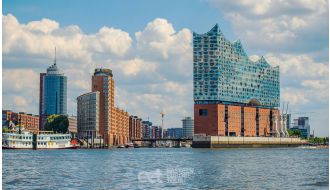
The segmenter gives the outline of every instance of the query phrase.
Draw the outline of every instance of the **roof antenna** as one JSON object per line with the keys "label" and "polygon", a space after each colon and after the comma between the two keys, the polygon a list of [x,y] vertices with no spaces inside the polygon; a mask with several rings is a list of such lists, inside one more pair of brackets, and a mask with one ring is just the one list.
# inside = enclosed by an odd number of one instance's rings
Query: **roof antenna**
{"label": "roof antenna", "polygon": [[56,45],[55,47],[55,54],[54,61],[54,65],[56,65]]}

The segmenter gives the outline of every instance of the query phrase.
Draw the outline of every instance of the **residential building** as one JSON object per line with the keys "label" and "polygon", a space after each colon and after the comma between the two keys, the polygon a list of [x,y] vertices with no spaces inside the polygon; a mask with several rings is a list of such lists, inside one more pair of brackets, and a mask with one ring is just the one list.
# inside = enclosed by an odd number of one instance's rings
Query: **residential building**
{"label": "residential building", "polygon": [[37,115],[30,114],[23,112],[14,112],[10,110],[2,110],[2,119],[3,127],[7,127],[8,128],[10,124],[10,121],[17,126],[20,126],[24,127],[25,130],[31,131],[35,131],[39,130],[39,116]]}
{"label": "residential building", "polygon": [[185,138],[192,138],[194,134],[194,120],[190,117],[185,117],[182,121],[182,130],[183,130],[182,134],[183,132],[182,136]]}
{"label": "residential building", "polygon": [[142,139],[143,132],[142,130],[143,126],[142,123],[142,119],[137,117],[138,116],[130,116],[129,119],[129,136],[130,140],[137,139]]}
{"label": "residential building", "polygon": [[116,107],[115,110],[116,114],[115,121],[116,125],[114,129],[115,130],[117,130],[114,133],[115,145],[119,145],[124,144],[128,142],[130,138],[129,133],[129,117],[130,119],[128,112],[127,112],[120,108]]}
{"label": "residential building", "polygon": [[152,122],[148,121],[142,121],[143,128],[142,131],[142,137],[147,139],[150,138],[151,138],[151,132]]}
{"label": "residential building", "polygon": [[170,138],[182,138],[183,136],[183,129],[181,128],[168,128],[167,131],[167,136],[165,137]]}
{"label": "residential building", "polygon": [[104,137],[104,141],[109,147],[127,143],[129,139],[129,114],[125,111],[119,108],[115,108],[114,91],[114,81],[112,71],[111,69],[96,68],[92,77],[92,92],[99,92],[99,99],[98,103],[99,107],[99,130],[100,136]]}
{"label": "residential building", "polygon": [[163,131],[161,126],[152,126],[151,131],[151,138],[154,139],[159,139],[163,137]]}
{"label": "residential building", "polygon": [[273,67],[268,64],[263,56],[257,61],[251,61],[245,52],[241,43],[239,40],[232,43],[226,39],[216,24],[210,31],[204,34],[199,34],[193,33],[193,74],[194,96],[194,133],[197,134],[220,136],[284,136],[285,134],[275,130],[280,123],[279,105],[280,93],[279,66]]}
{"label": "residential building", "polygon": [[99,138],[104,138],[103,134],[100,133],[100,104],[100,92],[96,91],[97,92],[92,92],[86,93],[77,97],[77,126],[78,138],[82,139]]}

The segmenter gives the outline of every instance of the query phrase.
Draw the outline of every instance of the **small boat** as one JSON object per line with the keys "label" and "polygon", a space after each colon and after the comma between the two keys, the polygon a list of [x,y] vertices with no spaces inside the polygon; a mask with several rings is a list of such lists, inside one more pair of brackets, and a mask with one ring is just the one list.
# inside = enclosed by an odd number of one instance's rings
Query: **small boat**
{"label": "small boat", "polygon": [[25,131],[25,132],[16,133],[18,132],[3,133],[2,136],[2,148],[5,149],[74,149],[78,148],[78,145],[76,139],[71,139],[71,135],[69,134],[62,134],[54,133],[51,131],[38,131],[32,132]]}
{"label": "small boat", "polygon": [[127,143],[126,145],[125,143],[125,148],[134,148],[134,144],[132,143]]}

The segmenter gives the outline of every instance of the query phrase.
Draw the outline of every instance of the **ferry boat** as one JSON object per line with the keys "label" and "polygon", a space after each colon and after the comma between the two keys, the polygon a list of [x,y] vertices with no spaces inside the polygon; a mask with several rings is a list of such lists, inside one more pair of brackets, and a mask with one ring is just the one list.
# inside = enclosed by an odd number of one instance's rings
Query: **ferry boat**
{"label": "ferry boat", "polygon": [[[26,132],[16,133],[12,132],[8,133],[3,133],[2,136],[2,148],[4,149],[74,149],[78,147],[76,141],[71,139],[71,135],[69,134],[56,134],[51,131],[39,131],[37,132]],[[35,144],[35,148],[33,147],[34,143]],[[33,138],[35,138],[35,142],[34,142]]]}

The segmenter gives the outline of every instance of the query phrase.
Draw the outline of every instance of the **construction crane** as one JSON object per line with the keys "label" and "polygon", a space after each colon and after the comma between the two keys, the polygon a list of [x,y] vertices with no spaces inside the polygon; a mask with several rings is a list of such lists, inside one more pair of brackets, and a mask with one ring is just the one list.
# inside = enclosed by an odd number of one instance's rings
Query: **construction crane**
{"label": "construction crane", "polygon": [[160,113],[162,120],[162,125],[161,125],[163,129],[164,125],[164,119],[165,113],[163,111],[161,112]]}

